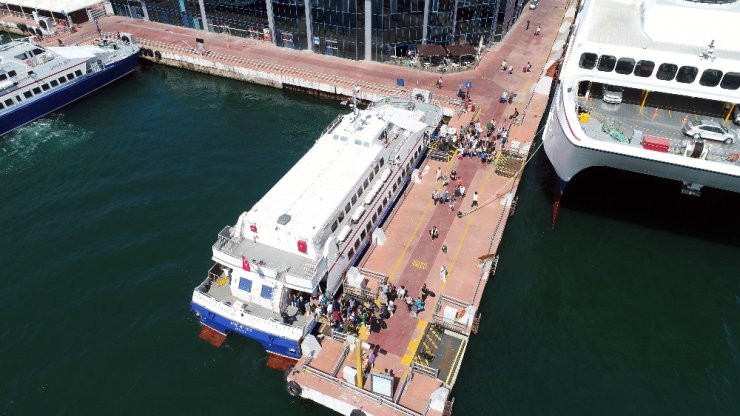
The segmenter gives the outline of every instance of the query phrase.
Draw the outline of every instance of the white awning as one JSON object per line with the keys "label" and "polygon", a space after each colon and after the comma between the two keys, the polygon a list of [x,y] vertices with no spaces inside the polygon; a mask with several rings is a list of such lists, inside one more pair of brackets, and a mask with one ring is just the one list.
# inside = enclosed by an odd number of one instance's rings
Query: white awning
{"label": "white awning", "polygon": [[340,232],[337,237],[337,240],[341,242],[342,242],[346,239],[349,234],[351,230],[351,228],[349,225],[345,225]]}
{"label": "white awning", "polygon": [[66,13],[71,13],[103,2],[99,0],[12,0],[3,2],[12,5],[20,6],[24,8],[28,8],[29,12],[33,10],[42,10],[60,13],[63,11]]}
{"label": "white awning", "polygon": [[352,216],[351,218],[353,222],[358,222],[362,216],[364,214],[365,210],[364,206],[359,206],[355,211]]}

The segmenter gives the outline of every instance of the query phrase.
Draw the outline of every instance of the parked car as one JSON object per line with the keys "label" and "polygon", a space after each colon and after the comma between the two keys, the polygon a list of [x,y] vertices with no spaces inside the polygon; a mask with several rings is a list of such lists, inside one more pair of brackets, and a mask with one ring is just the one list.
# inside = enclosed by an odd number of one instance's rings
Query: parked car
{"label": "parked car", "polygon": [[529,4],[529,8],[533,10],[537,8],[539,1],[540,0],[531,0]]}
{"label": "parked car", "polygon": [[740,125],[740,104],[735,104],[734,107],[732,118],[734,123],[738,125]]}
{"label": "parked car", "polygon": [[602,98],[604,102],[611,104],[618,104],[622,102],[623,96],[623,87],[619,86],[615,86],[607,84],[603,84],[603,94]]}
{"label": "parked car", "polygon": [[726,144],[733,144],[737,139],[737,134],[733,131],[729,130],[717,122],[709,120],[692,120],[683,127],[683,133],[696,139],[704,139],[720,141]]}

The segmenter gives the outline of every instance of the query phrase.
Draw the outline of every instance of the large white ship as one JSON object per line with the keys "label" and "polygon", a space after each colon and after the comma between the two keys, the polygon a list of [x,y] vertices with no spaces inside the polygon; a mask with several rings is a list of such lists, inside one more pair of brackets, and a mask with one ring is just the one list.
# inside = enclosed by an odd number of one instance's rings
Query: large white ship
{"label": "large white ship", "polygon": [[685,193],[698,194],[703,185],[740,193],[740,142],[738,134],[740,91],[740,2],[733,0],[686,1],[682,0],[585,0],[581,4],[568,43],[543,137],[545,150],[560,180],[561,192],[576,174],[590,167],[604,166],[681,181]]}
{"label": "large white ship", "polygon": [[439,107],[421,102],[401,99],[384,99],[361,111],[356,108],[351,114],[340,116],[327,128],[306,155],[261,199],[249,210],[240,215],[235,225],[224,227],[212,249],[213,265],[206,278],[193,292],[191,306],[206,331],[214,331],[222,336],[232,332],[257,340],[272,354],[293,359],[301,357],[300,342],[316,325],[316,315],[306,314],[290,300],[296,296],[321,292],[334,295],[343,282],[347,269],[355,263],[391,210],[426,151],[428,138],[442,120],[442,112]]}

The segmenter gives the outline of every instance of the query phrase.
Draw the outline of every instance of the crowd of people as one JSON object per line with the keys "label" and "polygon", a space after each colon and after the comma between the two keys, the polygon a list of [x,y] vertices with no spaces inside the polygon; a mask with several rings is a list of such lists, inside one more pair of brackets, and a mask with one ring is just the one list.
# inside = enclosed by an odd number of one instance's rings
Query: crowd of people
{"label": "crowd of people", "polygon": [[423,286],[420,295],[414,298],[404,286],[397,288],[389,282],[380,286],[376,302],[358,299],[346,293],[342,293],[337,297],[333,297],[320,293],[316,295],[308,296],[302,292],[294,291],[289,295],[289,304],[307,316],[314,316],[321,322],[327,323],[334,331],[358,334],[362,325],[367,325],[370,331],[377,332],[387,327],[386,320],[393,316],[397,310],[397,304],[406,305],[409,313],[415,318],[419,312],[424,311],[424,302],[430,292]]}

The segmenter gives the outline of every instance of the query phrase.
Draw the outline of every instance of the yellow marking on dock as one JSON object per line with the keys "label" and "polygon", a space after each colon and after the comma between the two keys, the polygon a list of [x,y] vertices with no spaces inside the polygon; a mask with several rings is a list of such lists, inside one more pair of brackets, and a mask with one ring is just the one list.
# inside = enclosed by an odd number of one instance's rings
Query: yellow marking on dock
{"label": "yellow marking on dock", "polygon": [[462,342],[461,342],[458,348],[458,350],[452,364],[451,368],[445,381],[445,384],[449,386],[450,384],[450,378],[451,378],[454,371],[453,371],[456,365],[464,348],[464,346]]}
{"label": "yellow marking on dock", "polygon": [[359,328],[358,332],[358,336],[361,340],[366,341],[368,340],[370,334],[369,325],[361,325]]}
{"label": "yellow marking on dock", "polygon": [[410,366],[414,356],[420,344],[425,332],[428,322],[420,319],[417,325],[416,330],[418,333],[417,337],[411,339],[408,344],[406,352],[402,358],[401,363],[406,367]]}
{"label": "yellow marking on dock", "polygon": [[[419,218],[412,233],[410,233],[405,245],[394,266],[388,277],[388,282],[393,281],[400,265],[413,241],[416,238],[419,228],[426,217],[429,210],[432,206],[433,202],[430,198],[423,212]],[[446,167],[448,171],[455,159],[455,158],[456,151],[455,150]]]}
{"label": "yellow marking on dock", "polygon": [[417,259],[413,259],[415,260],[412,260],[411,265],[416,268],[423,270],[427,270],[428,268],[428,264],[425,262]]}
{"label": "yellow marking on dock", "polygon": [[[446,284],[450,279],[453,269],[464,242],[469,231],[472,222],[473,216],[468,214],[468,218],[460,240],[458,244],[454,255],[447,269],[447,274],[445,279],[442,285],[442,290],[446,289]],[[491,177],[493,176],[492,171],[488,171],[488,174],[487,174],[483,184],[477,189],[485,189]]]}

